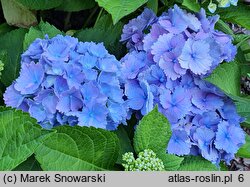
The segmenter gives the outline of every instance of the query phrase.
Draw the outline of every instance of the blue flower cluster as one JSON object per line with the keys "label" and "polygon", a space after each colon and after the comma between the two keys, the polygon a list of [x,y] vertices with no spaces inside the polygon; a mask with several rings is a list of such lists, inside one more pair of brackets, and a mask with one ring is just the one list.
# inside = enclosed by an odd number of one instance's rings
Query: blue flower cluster
{"label": "blue flower cluster", "polygon": [[[168,153],[179,155],[201,155],[208,160],[218,165],[222,159],[228,163],[233,159],[235,154],[239,148],[245,141],[245,134],[240,125],[242,118],[237,114],[236,109],[232,101],[221,91],[216,87],[202,78],[207,75],[223,61],[230,61],[235,57],[236,49],[231,42],[231,37],[221,32],[214,30],[214,25],[218,18],[217,16],[207,18],[203,9],[198,15],[190,14],[182,10],[178,6],[174,6],[174,8],[165,13],[157,19],[154,23],[150,22],[144,25],[150,25],[144,31],[140,32],[143,49],[138,48],[136,43],[131,48],[131,38],[127,37],[130,52],[121,60],[122,64],[122,76],[127,98],[127,103],[131,113],[136,111],[137,115],[145,115],[152,110],[155,105],[158,105],[159,111],[165,115],[171,124],[173,134],[169,142],[167,149]],[[132,22],[140,22],[143,16],[140,16]],[[131,22],[124,28],[132,27]]]}
{"label": "blue flower cluster", "polygon": [[137,50],[143,50],[143,44],[142,39],[143,41],[144,36],[143,32],[148,28],[154,23],[157,21],[157,18],[155,14],[149,9],[145,9],[143,13],[136,18],[130,20],[128,24],[124,26],[122,35],[121,36],[121,42],[125,42],[128,49],[132,50],[136,49]]}
{"label": "blue flower cluster", "polygon": [[109,54],[101,42],[99,45],[92,42],[80,42],[75,38],[68,36],[59,35],[51,39],[47,37],[44,39],[36,39],[22,55],[20,76],[7,89],[4,95],[6,105],[28,112],[45,128],[51,128],[54,126],[67,124],[72,125],[89,126],[93,126],[110,130],[114,129],[121,123],[126,123],[126,115],[127,117],[126,105],[123,98],[123,91],[120,87],[120,82],[118,77],[121,67],[120,63],[114,56]]}

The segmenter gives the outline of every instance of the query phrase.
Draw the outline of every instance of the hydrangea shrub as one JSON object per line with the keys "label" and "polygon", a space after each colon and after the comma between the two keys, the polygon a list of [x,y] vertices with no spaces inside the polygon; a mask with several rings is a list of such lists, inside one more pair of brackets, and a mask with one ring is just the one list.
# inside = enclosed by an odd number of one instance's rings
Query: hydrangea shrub
{"label": "hydrangea shrub", "polygon": [[[245,134],[239,124],[244,120],[237,114],[235,106],[230,98],[215,86],[202,79],[210,74],[218,65],[224,61],[229,62],[234,59],[236,52],[236,48],[232,43],[232,37],[214,29],[214,26],[218,19],[218,16],[207,17],[203,8],[198,14],[190,14],[176,6],[157,18],[148,8],[138,17],[132,20],[124,27],[121,41],[127,42],[127,46],[130,52],[121,60],[122,64],[122,75],[128,106],[131,112],[136,112],[138,117],[141,115],[145,115],[152,110],[155,105],[158,105],[159,111],[165,115],[171,124],[173,133],[166,149],[168,153],[179,155],[201,155],[208,160],[217,165],[223,160],[229,163],[233,158],[240,146],[244,144],[245,140]],[[140,23],[144,23],[143,27]]]}
{"label": "hydrangea shrub", "polygon": [[[91,126],[108,130],[115,130],[119,124],[125,124],[134,112],[138,119],[147,114],[157,105],[159,110],[171,122],[172,136],[166,147],[166,152],[180,156],[187,155],[200,155],[218,166],[220,162],[225,161],[228,165],[238,150],[245,142],[245,134],[239,124],[245,120],[237,114],[235,106],[232,100],[214,85],[203,79],[208,77],[219,64],[232,62],[236,54],[236,48],[232,43],[232,37],[220,31],[214,29],[215,24],[219,19],[218,15],[207,17],[204,9],[195,14],[188,13],[176,5],[158,17],[150,9],[145,9],[143,13],[124,26],[120,41],[125,43],[129,52],[119,61],[107,51],[102,43],[80,42],[74,37],[58,35],[52,38],[36,39],[22,55],[20,76],[5,90],[4,99],[6,105],[28,112],[43,128],[50,129],[56,126],[67,125]],[[162,164],[149,149],[139,154],[139,158],[135,160],[130,153],[124,155],[124,159],[129,163],[125,165],[126,170],[163,170]]]}
{"label": "hydrangea shrub", "polygon": [[76,125],[85,126],[93,126],[105,129],[113,130],[121,123],[126,123],[126,105],[123,98],[123,92],[118,77],[121,67],[115,56],[109,54],[102,43],[97,44],[92,42],[78,42],[78,39],[68,36],[57,35],[55,38],[36,39],[22,55],[20,76],[7,89],[4,95],[4,99],[7,106],[17,108],[29,113],[33,117],[45,128],[51,128],[55,126],[67,124],[72,126]]}
{"label": "hydrangea shrub", "polygon": [[250,156],[250,84],[248,63],[250,63],[250,37],[249,0],[135,0],[79,0],[67,1],[1,0],[0,49],[0,95],[2,100],[0,108],[0,170],[87,171],[91,170],[162,171],[199,171],[250,170],[247,160]]}

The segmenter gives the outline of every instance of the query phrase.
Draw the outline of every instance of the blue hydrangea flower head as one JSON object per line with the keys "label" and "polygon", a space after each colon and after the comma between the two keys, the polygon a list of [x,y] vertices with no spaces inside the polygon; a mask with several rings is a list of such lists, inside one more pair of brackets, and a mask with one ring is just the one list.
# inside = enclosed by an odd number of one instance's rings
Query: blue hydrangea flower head
{"label": "blue hydrangea flower head", "polygon": [[[207,17],[203,8],[198,14],[191,14],[181,9],[176,5],[157,18],[155,22],[147,22],[149,23],[141,39],[143,48],[138,48],[136,44],[124,39],[130,52],[125,57],[121,59],[122,66],[121,77],[125,92],[125,98],[129,108],[129,112],[128,119],[134,111],[139,119],[141,115],[146,115],[153,107],[157,105],[160,112],[169,120],[172,130],[172,136],[166,148],[167,153],[179,155],[200,155],[218,166],[221,160],[228,163],[233,159],[236,152],[245,141],[245,135],[239,124],[244,120],[237,113],[234,103],[217,87],[202,79],[212,73],[217,66],[224,61],[229,62],[233,60],[236,54],[236,48],[232,43],[232,37],[214,29],[215,24],[218,20],[218,16]],[[131,21],[124,29],[128,26],[132,28],[133,24],[137,29],[136,24]]]}
{"label": "blue hydrangea flower head", "polygon": [[92,42],[78,42],[78,39],[68,36],[59,35],[53,38],[36,39],[22,55],[20,76],[5,90],[4,99],[6,105],[28,112],[45,128],[52,128],[59,125],[69,125],[92,126],[105,129],[112,130],[116,129],[118,125],[122,123],[126,124],[127,110],[127,105],[124,99],[120,76],[121,67],[120,63],[113,55],[109,54],[102,43],[97,44]]}
{"label": "blue hydrangea flower head", "polygon": [[[233,153],[224,149],[219,146],[219,138],[221,133],[219,133],[220,125],[224,120],[231,126],[235,126],[239,131],[243,132],[238,124],[242,122],[242,118],[237,114],[235,106],[231,100],[221,91],[216,87],[190,72],[173,80],[167,76],[158,64],[154,63],[152,58],[145,52],[135,52],[133,51],[125,56],[122,60],[122,70],[121,75],[125,90],[126,102],[130,109],[130,113],[140,111],[140,115],[145,115],[156,105],[158,105],[159,111],[165,115],[171,124],[173,133],[172,137],[166,149],[168,153],[180,155],[199,154],[217,166],[222,159],[229,163],[230,159],[234,158]],[[234,149],[238,150],[240,146],[244,143],[244,133],[239,133],[239,142],[235,143]],[[133,59],[136,71],[131,71],[131,67],[127,65],[127,59]],[[144,54],[144,58],[140,57]],[[224,130],[229,131],[230,129]]]}

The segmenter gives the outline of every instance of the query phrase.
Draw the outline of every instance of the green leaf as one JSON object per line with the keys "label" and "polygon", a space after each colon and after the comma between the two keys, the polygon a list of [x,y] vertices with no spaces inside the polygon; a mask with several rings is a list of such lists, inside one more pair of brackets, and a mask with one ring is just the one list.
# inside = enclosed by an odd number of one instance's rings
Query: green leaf
{"label": "green leaf", "polygon": [[172,133],[171,132],[171,128],[169,123],[165,116],[160,113],[156,107],[150,113],[143,117],[139,124],[136,128],[134,140],[134,144],[135,150],[137,154],[142,151],[146,149],[150,149],[157,153],[159,151],[166,150],[167,145]]}
{"label": "green leaf", "polygon": [[49,24],[49,23],[41,21],[38,26],[30,28],[28,33],[26,33],[25,38],[23,43],[23,47],[25,51],[31,43],[37,38],[41,38],[42,39],[44,38],[46,34],[51,38],[59,34],[64,34],[54,26]]}
{"label": "green leaf", "polygon": [[234,34],[232,30],[228,25],[228,23],[227,25],[224,21],[223,22],[220,18],[217,23],[216,21],[215,29],[216,29],[225,33],[233,36]]}
{"label": "green leaf", "polygon": [[237,6],[231,6],[227,8],[223,8],[217,9],[216,13],[220,15],[221,19],[222,19],[229,22],[238,24],[248,29],[250,29],[250,21],[249,17],[250,7],[246,5],[240,3],[239,2]]}
{"label": "green leaf", "polygon": [[19,3],[15,0],[1,0],[3,12],[7,23],[10,25],[14,25],[14,26],[27,28],[33,25],[37,25],[36,12],[28,10],[28,9],[21,4]]}
{"label": "green leaf", "polygon": [[56,128],[57,133],[50,137],[36,150],[35,155],[43,170],[54,170],[67,171],[80,170],[78,171],[87,170],[105,170],[112,169],[117,159],[119,152],[119,141],[116,135],[112,132],[100,129],[84,127],[79,127],[61,126]]}
{"label": "green leaf", "polygon": [[183,1],[182,5],[191,10],[195,12],[196,12],[200,11],[200,7],[201,8],[199,4],[194,0],[183,0]]}
{"label": "green leaf", "polygon": [[231,61],[233,62],[220,64],[208,78],[206,78],[206,80],[217,86],[221,89],[228,94],[235,95],[239,95],[240,93],[240,71],[238,63],[235,61]]}
{"label": "green leaf", "polygon": [[55,9],[60,10],[71,12],[74,12],[88,9],[93,8],[95,5],[95,1],[93,0],[64,0],[63,4],[62,4],[58,7]]}
{"label": "green leaf", "polygon": [[249,39],[249,34],[248,36],[247,34],[248,37],[244,38],[243,37],[245,36],[241,37],[243,36],[240,37],[241,43],[240,48],[241,46],[242,51],[246,52],[250,52],[250,46],[248,42],[249,41],[245,41]]}
{"label": "green leaf", "polygon": [[3,108],[1,108],[0,117],[0,138],[1,136],[0,143],[0,170],[11,170],[15,168],[33,154],[35,150],[50,134],[50,131],[42,130],[40,126],[36,124],[36,120],[32,118],[27,114],[23,113],[20,111],[11,110]]}
{"label": "green leaf", "polygon": [[20,3],[24,6],[32,10],[42,10],[51,9],[57,7],[63,3],[65,1],[63,0],[14,0]]}
{"label": "green leaf", "polygon": [[147,7],[151,9],[155,12],[156,15],[158,11],[158,0],[148,0]]}
{"label": "green leaf", "polygon": [[119,42],[120,38],[122,32],[123,24],[120,22],[115,25],[112,24],[112,20],[110,16],[111,15],[103,15],[95,25],[93,28],[85,29],[78,31],[80,32],[75,33],[74,37],[76,37],[81,41],[85,41],[89,42],[93,41],[94,42],[103,42],[105,46],[109,51],[109,52],[113,54],[118,58],[123,56],[123,45]]}
{"label": "green leaf", "polygon": [[30,157],[25,161],[19,165],[15,168],[14,167],[13,171],[42,171],[42,170],[39,163],[38,162],[35,158],[33,154],[31,157]]}
{"label": "green leaf", "polygon": [[124,126],[124,128],[126,131],[130,140],[133,140],[135,132],[135,129],[137,125],[138,121],[138,119],[137,119],[135,114],[132,114],[131,118],[128,120],[127,119],[127,124],[128,125]]}
{"label": "green leaf", "polygon": [[177,170],[182,171],[218,171],[218,168],[213,164],[209,161],[199,156],[186,156],[179,169]]}
{"label": "green leaf", "polygon": [[15,78],[16,79],[19,74],[20,66],[20,56],[23,51],[23,42],[25,34],[28,31],[25,29],[17,29],[5,34],[0,37],[0,50],[6,50],[7,54],[7,58],[5,62],[4,63],[4,67],[5,67],[2,73],[2,82],[5,86],[9,86],[12,82]]}
{"label": "green leaf", "polygon": [[166,151],[167,146],[172,133],[171,132],[171,128],[169,123],[165,116],[163,115],[159,112],[158,111],[157,107],[155,107],[150,113],[143,117],[139,124],[136,128],[134,139],[134,147],[137,154],[142,151],[146,149],[151,149],[158,155],[156,156],[162,160],[164,164],[165,170],[176,170],[180,165],[183,159],[174,155],[167,154]]}
{"label": "green leaf", "polygon": [[245,123],[250,124],[250,98],[248,97],[243,97],[242,95],[242,97],[230,95],[230,96],[235,102],[235,106],[236,104],[237,111],[239,115],[245,118],[244,124]]}
{"label": "green leaf", "polygon": [[248,62],[250,61],[250,53],[246,54],[245,53],[245,57]]}
{"label": "green leaf", "polygon": [[4,63],[6,62],[7,56],[7,52],[5,50],[1,50],[3,51],[0,51],[0,81],[1,79],[2,72],[4,69]]}
{"label": "green leaf", "polygon": [[220,162],[220,171],[229,171],[229,169],[227,165],[223,162]]}
{"label": "green leaf", "polygon": [[11,29],[12,31],[14,27],[11,26],[6,23],[2,23],[0,26],[0,36],[6,34],[6,33],[11,31]]}
{"label": "green leaf", "polygon": [[[246,50],[250,50],[250,46],[248,42],[248,41],[250,38],[250,36],[246,34],[236,34],[238,35],[234,35],[234,44],[237,44],[237,46],[241,46],[242,44],[242,50]],[[246,43],[247,45],[246,44],[247,48],[245,49],[244,49],[245,45]]]}
{"label": "green leaf", "polygon": [[164,167],[166,171],[176,171],[180,166],[184,158],[180,157],[170,154],[165,154],[167,153],[162,151],[157,153],[157,157],[161,159],[163,161]]}
{"label": "green leaf", "polygon": [[132,0],[134,1],[128,0],[94,0],[100,5],[98,6],[102,7],[108,12],[112,15],[113,23],[116,24],[120,19],[129,14],[133,12],[148,1],[149,0]]}
{"label": "green leaf", "polygon": [[248,98],[240,97],[240,77],[241,75],[238,62],[234,61],[229,63],[224,63],[220,65],[215,70],[206,80],[214,84],[224,91],[226,94],[234,100],[237,110],[238,114],[241,116],[246,118],[247,119],[243,122],[250,124],[250,99]]}
{"label": "green leaf", "polygon": [[238,34],[234,36],[234,44],[236,44],[238,48],[236,57],[237,59],[240,63],[241,74],[242,76],[246,76],[250,71],[250,46],[249,42],[250,36],[245,34]]}
{"label": "green leaf", "polygon": [[131,142],[126,131],[127,130],[125,130],[123,125],[120,125],[116,131],[114,131],[118,138],[120,143],[120,149],[118,158],[117,163],[120,164],[122,163],[122,155],[126,153],[127,152],[134,152],[133,148],[131,144]]}
{"label": "green leaf", "polygon": [[250,158],[250,136],[248,135],[246,135],[246,143],[238,150],[237,155],[238,157],[249,158]]}

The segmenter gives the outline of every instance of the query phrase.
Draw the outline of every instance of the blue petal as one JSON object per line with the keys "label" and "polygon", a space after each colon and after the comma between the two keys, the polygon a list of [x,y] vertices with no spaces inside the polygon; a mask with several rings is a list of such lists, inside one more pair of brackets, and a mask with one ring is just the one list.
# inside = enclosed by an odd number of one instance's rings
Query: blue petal
{"label": "blue petal", "polygon": [[168,153],[172,154],[176,154],[180,156],[183,155],[188,155],[190,152],[191,145],[189,141],[189,139],[185,131],[174,131],[171,138],[170,139],[167,149]]}
{"label": "blue petal", "polygon": [[103,71],[108,72],[117,72],[119,70],[120,66],[119,62],[117,61],[115,57],[110,55],[111,56],[98,60],[98,68]]}
{"label": "blue petal", "polygon": [[85,54],[85,55],[80,58],[79,63],[84,67],[82,68],[90,69],[96,66],[97,62],[97,57],[95,57],[91,55],[88,53]]}
{"label": "blue petal", "polygon": [[60,76],[58,76],[55,81],[54,86],[54,91],[55,93],[58,97],[62,94],[61,93],[66,91],[70,89],[69,88],[68,85],[67,80]]}
{"label": "blue petal", "polygon": [[83,108],[82,112],[78,114],[79,125],[82,126],[92,126],[96,127],[103,128],[105,129],[107,124],[107,120],[106,119],[108,112],[107,108],[104,106],[99,104],[96,104]]}
{"label": "blue petal", "polygon": [[92,42],[90,45],[89,50],[90,53],[95,56],[101,58],[105,57],[108,53],[108,52],[105,48],[103,44],[104,43],[100,43],[96,44]]}
{"label": "blue petal", "polygon": [[33,62],[29,64],[23,64],[20,74],[19,78],[17,79],[15,85],[14,83],[14,87],[16,90],[21,92],[21,94],[31,94],[35,93],[41,84],[43,80],[44,76],[44,70],[41,64],[36,64]]}
{"label": "blue petal", "polygon": [[22,103],[25,97],[25,96],[21,94],[21,93],[16,90],[15,89],[13,84],[7,88],[3,96],[4,98],[5,104],[8,106],[15,107],[13,108],[18,108]]}
{"label": "blue petal", "polygon": [[40,103],[31,102],[33,101],[29,102],[30,107],[29,110],[30,115],[35,118],[38,122],[42,122],[43,121],[46,119],[47,115],[45,108],[43,107],[41,103],[39,104]]}
{"label": "blue petal", "polygon": [[143,90],[138,83],[134,81],[129,81],[125,86],[125,94],[128,98],[128,103],[129,107],[135,110],[139,110],[143,107],[145,102],[146,96]]}
{"label": "blue petal", "polygon": [[56,109],[63,113],[67,113],[71,111],[73,112],[77,111],[83,107],[82,97],[80,91],[75,89],[76,88],[73,88],[69,90],[62,93],[59,99],[58,103],[56,107]]}

